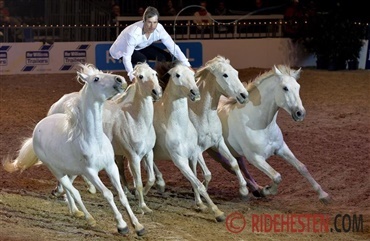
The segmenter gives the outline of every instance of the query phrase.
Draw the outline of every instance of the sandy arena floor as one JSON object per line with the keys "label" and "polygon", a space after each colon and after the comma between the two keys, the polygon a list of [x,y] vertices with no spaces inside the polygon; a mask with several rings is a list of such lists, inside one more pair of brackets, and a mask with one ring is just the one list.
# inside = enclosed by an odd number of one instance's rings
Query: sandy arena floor
{"label": "sandy arena floor", "polygon": [[[111,209],[100,193],[93,195],[86,191],[82,179],[78,178],[75,182],[89,211],[93,214],[98,224],[93,228],[89,227],[84,219],[72,218],[68,213],[67,203],[60,199],[56,199],[51,196],[51,190],[55,187],[56,181],[45,166],[31,168],[22,173],[7,173],[0,167],[0,240],[28,241],[135,240],[197,240],[201,241],[218,240],[323,240],[328,241],[351,240],[370,240],[370,233],[370,161],[370,70],[328,72],[304,68],[300,79],[302,100],[307,112],[305,120],[299,123],[293,121],[285,111],[281,110],[278,117],[278,122],[283,131],[285,140],[297,157],[305,164],[312,175],[332,197],[332,202],[328,205],[322,204],[308,182],[292,167],[279,158],[271,158],[269,162],[282,176],[283,180],[276,196],[260,199],[241,200],[238,193],[238,185],[236,177],[230,174],[217,163],[205,155],[207,163],[212,173],[212,178],[209,188],[209,195],[218,206],[229,217],[228,222],[217,223],[210,212],[197,212],[193,207],[193,196],[190,184],[170,161],[158,162],[168,186],[164,196],[152,189],[146,198],[148,206],[154,210],[153,214],[138,215],[139,221],[145,226],[147,233],[142,237],[137,237],[131,225],[130,235],[123,237],[117,233]],[[57,75],[17,75],[0,77],[0,156],[14,155],[20,146],[22,139],[31,135],[34,125],[44,117],[49,107],[64,94],[81,89],[81,85],[76,82],[74,74]],[[281,214],[286,216],[290,214],[330,214],[329,226],[334,232],[307,232],[301,233],[285,232],[253,232],[251,227],[252,217],[261,214]],[[264,70],[258,69],[240,69],[240,78],[246,82]],[[262,186],[271,183],[267,177],[249,164],[250,171]],[[349,226],[349,216],[353,225],[354,217],[363,219],[363,229],[356,232],[352,230],[344,232]],[[104,171],[101,179],[111,188]],[[334,220],[337,215],[337,226],[342,232],[335,232]],[[137,204],[135,199],[129,199],[134,210]],[[235,219],[230,218],[237,213],[242,215]],[[125,220],[129,222],[127,214],[123,212]],[[123,211],[122,206],[117,202],[117,206]],[[244,220],[246,225],[243,229]]]}

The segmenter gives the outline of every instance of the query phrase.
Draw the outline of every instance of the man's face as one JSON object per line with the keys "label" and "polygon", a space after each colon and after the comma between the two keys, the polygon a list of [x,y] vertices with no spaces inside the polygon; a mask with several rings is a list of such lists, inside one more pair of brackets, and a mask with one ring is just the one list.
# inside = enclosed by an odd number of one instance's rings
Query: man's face
{"label": "man's face", "polygon": [[144,22],[144,32],[147,33],[151,33],[156,29],[158,22],[158,16],[153,16],[155,17],[149,18]]}

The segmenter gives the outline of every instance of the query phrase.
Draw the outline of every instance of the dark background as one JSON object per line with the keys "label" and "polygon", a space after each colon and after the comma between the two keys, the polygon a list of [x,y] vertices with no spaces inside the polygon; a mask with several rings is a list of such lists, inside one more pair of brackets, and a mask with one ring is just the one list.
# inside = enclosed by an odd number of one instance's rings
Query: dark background
{"label": "dark background", "polygon": [[[365,7],[365,1],[357,0],[300,0],[299,2],[302,7],[307,7],[310,2],[314,3],[316,9],[315,10],[319,12],[325,12],[340,8],[345,13],[345,17],[353,19],[357,21],[370,22],[370,9]],[[18,17],[23,23],[30,24],[37,22],[42,22],[46,15],[45,0],[4,0],[11,16]],[[114,3],[121,5],[121,15],[133,16],[137,14],[137,8],[141,6],[145,8],[147,6],[155,6],[160,10],[164,8],[166,4],[167,0],[112,0],[83,0],[99,7],[105,7],[109,14],[111,7]],[[224,2],[226,6],[231,12],[233,14],[245,14],[256,10],[255,4],[255,0],[225,0]],[[292,1],[293,0],[262,0],[266,10],[259,12],[255,14],[282,14]],[[172,0],[173,3],[176,10],[179,11],[184,7],[191,5],[199,5],[200,1],[198,0],[179,0],[181,1]],[[208,11],[214,14],[214,11],[217,6],[219,1],[209,0],[207,5]],[[181,14],[182,15],[186,15],[191,14],[198,9],[195,8],[191,8]],[[80,0],[75,0],[73,1],[77,2]]]}

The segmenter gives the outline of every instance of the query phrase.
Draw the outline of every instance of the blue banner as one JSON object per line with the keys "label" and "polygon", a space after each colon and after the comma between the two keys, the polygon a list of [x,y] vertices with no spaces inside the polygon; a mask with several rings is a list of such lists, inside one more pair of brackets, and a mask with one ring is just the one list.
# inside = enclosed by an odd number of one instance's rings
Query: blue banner
{"label": "blue banner", "polygon": [[[111,44],[97,44],[95,48],[95,59],[96,67],[101,70],[109,71],[113,71],[115,70],[119,71],[123,71],[124,67],[121,60],[116,60],[110,56],[109,51]],[[203,62],[203,48],[201,42],[181,42],[177,43],[180,48],[188,59],[192,67],[195,68],[202,66]],[[161,43],[155,43],[155,45],[165,50],[165,46]],[[148,64],[152,67],[154,67],[154,61],[149,61]]]}

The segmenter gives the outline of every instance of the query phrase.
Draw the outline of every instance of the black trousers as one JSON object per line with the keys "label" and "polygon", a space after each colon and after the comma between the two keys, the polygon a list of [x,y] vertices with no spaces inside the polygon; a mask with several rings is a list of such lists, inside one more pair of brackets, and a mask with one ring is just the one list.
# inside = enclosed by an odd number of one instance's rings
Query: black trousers
{"label": "black trousers", "polygon": [[155,60],[159,61],[172,62],[172,58],[171,54],[166,51],[161,49],[162,48],[157,47],[152,44],[152,45],[140,50],[134,50],[133,55],[132,53],[131,61],[134,67],[137,63],[142,62],[140,63],[146,62],[149,60]]}

